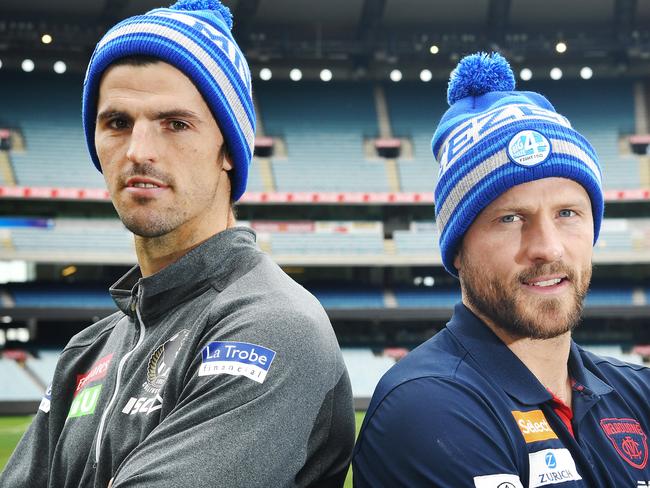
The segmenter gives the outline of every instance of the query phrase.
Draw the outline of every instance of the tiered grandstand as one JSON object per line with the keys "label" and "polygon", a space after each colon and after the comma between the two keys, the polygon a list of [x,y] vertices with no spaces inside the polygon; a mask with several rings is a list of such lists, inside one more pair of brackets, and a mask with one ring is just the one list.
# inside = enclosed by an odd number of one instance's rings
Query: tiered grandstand
{"label": "tiered grandstand", "polygon": [[[536,33],[526,38],[500,30],[495,9],[510,2],[484,2],[482,10],[459,8],[457,2],[399,1],[312,2],[305,13],[297,12],[292,1],[228,2],[251,18],[234,16],[254,73],[254,91],[258,120],[258,138],[247,191],[238,208],[239,223],[256,229],[260,246],[321,301],[328,312],[344,350],[358,407],[363,407],[379,378],[398,356],[441,329],[460,296],[458,282],[442,270],[432,204],[437,168],[431,153],[431,136],[446,107],[446,79],[461,53],[505,45],[516,72],[530,65],[536,73],[532,81],[517,80],[520,88],[543,92],[596,147],[603,170],[608,208],[594,256],[595,276],[586,301],[584,325],[576,332],[577,340],[606,354],[640,362],[650,355],[650,184],[650,165],[646,150],[650,137],[650,95],[647,34],[620,19],[650,20],[650,9],[639,4],[635,17],[603,14],[607,8],[628,3],[595,0],[587,10],[555,1],[540,18],[539,1],[512,2],[511,13],[519,28]],[[106,288],[136,261],[132,237],[116,217],[100,174],[87,156],[80,119],[83,58],[68,74],[21,73],[13,57],[1,63],[0,120],[0,348],[4,343],[6,355],[0,360],[0,411],[33,409],[52,373],[58,353],[71,335],[115,308]],[[71,1],[69,8],[93,25],[76,30],[53,25],[59,39],[72,36],[66,49],[52,45],[60,55],[89,52],[104,26],[92,24],[100,17],[107,23],[120,12],[97,11],[99,3]],[[553,82],[544,75],[558,60],[552,49],[559,26],[578,21],[591,25],[587,34],[574,30],[576,43],[560,63],[568,76]],[[611,16],[619,40],[638,32],[626,55],[596,34]],[[18,21],[6,25],[8,51],[28,52],[21,39],[40,37],[20,31]],[[592,79],[578,79],[578,70],[596,54],[601,61]],[[18,20],[42,10],[62,14],[45,2],[25,12],[12,1]],[[305,64],[303,80],[288,80],[288,63]],[[317,74],[328,63],[335,64],[333,81],[319,81]],[[131,13],[142,10],[136,0],[117,2]],[[388,73],[402,65],[404,80],[389,82]],[[263,80],[259,71],[268,64],[276,73],[270,81]],[[421,69],[428,68],[431,81],[418,81]],[[352,16],[356,38],[346,33]],[[631,145],[630,135],[642,142]]]}

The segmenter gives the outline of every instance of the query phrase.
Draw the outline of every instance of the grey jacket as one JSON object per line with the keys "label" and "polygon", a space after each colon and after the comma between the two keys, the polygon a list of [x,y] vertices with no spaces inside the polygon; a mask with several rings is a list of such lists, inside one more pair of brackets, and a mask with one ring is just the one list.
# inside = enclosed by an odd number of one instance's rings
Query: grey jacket
{"label": "grey jacket", "polygon": [[136,266],[109,290],[120,310],[76,335],[61,354],[53,380],[30,427],[16,449],[0,479],[1,487],[106,487],[112,478],[114,487],[255,487],[342,486],[354,442],[354,419],[350,384],[337,341],[325,312],[315,298],[286,275],[256,245],[253,231],[236,228],[221,232],[158,273],[144,279]]}

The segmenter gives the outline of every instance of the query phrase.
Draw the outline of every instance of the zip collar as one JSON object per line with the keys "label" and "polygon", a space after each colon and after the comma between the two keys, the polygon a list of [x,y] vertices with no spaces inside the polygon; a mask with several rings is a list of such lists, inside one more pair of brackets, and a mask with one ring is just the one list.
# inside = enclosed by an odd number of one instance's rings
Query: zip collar
{"label": "zip collar", "polygon": [[191,250],[176,261],[151,276],[143,278],[139,265],[134,266],[108,290],[120,311],[135,319],[135,308],[136,304],[145,323],[165,313],[182,302],[202,293],[211,286],[221,291],[230,283],[250,270],[259,260],[262,254],[255,244],[255,231],[245,227],[234,227],[218,233]]}

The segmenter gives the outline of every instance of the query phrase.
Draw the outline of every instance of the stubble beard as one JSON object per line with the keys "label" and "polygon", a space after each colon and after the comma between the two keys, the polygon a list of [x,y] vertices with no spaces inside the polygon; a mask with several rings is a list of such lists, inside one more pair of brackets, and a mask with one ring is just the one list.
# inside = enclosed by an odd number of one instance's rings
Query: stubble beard
{"label": "stubble beard", "polygon": [[[536,265],[520,273],[510,283],[504,283],[488,276],[465,258],[462,258],[461,284],[464,295],[473,309],[514,338],[551,339],[571,331],[579,324],[583,308],[583,302],[588,290],[591,274],[590,265],[578,273],[562,263]],[[559,297],[530,296],[520,288],[522,283],[535,277],[558,273],[567,275],[572,288],[570,294]]]}

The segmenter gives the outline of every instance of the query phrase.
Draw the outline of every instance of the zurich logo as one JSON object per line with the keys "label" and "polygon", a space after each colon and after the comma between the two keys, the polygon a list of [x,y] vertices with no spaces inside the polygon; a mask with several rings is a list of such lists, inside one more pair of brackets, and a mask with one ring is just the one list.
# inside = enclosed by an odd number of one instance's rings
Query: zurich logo
{"label": "zurich logo", "polygon": [[553,469],[556,468],[557,464],[556,459],[553,453],[552,452],[548,452],[545,456],[545,461],[546,465],[549,469]]}
{"label": "zurich logo", "polygon": [[551,147],[550,142],[542,133],[532,130],[524,130],[517,133],[509,142],[507,151],[510,159],[515,163],[521,166],[532,167],[542,163],[547,159],[551,152]]}

